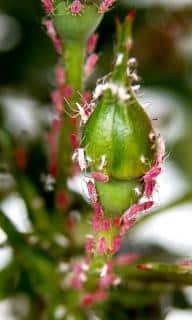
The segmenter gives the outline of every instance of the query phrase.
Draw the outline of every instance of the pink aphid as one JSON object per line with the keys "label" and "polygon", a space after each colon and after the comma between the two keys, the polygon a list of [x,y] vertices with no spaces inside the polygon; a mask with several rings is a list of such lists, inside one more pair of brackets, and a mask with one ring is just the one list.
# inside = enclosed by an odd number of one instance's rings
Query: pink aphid
{"label": "pink aphid", "polygon": [[122,219],[126,220],[130,220],[136,216],[141,210],[141,204],[133,204],[129,209],[125,211],[122,217]]}
{"label": "pink aphid", "polygon": [[112,221],[112,225],[116,227],[119,227],[120,223],[120,216],[114,216]]}
{"label": "pink aphid", "polygon": [[97,192],[94,184],[90,179],[87,183],[87,187],[89,198],[93,207],[96,205],[97,201]]}
{"label": "pink aphid", "polygon": [[103,213],[103,211],[101,206],[98,202],[94,204],[93,203],[94,211],[94,215],[92,220],[92,224],[94,232],[98,232],[98,231],[102,225]]}
{"label": "pink aphid", "polygon": [[70,135],[69,140],[70,138],[70,142],[73,148],[76,149],[79,147],[79,143],[78,134],[76,132],[72,132]]}
{"label": "pink aphid", "polygon": [[121,244],[122,238],[120,235],[116,235],[118,236],[115,236],[112,242],[112,246],[111,250],[114,255],[119,249]]}
{"label": "pink aphid", "polygon": [[135,221],[137,214],[143,211],[145,211],[149,209],[153,206],[154,202],[152,201],[146,201],[146,202],[138,204],[135,204],[130,207],[127,211],[125,211],[121,219],[121,234],[124,234],[126,230],[127,230],[134,225],[133,224],[137,221]]}
{"label": "pink aphid", "polygon": [[98,35],[96,33],[92,33],[89,38],[87,44],[87,50],[88,54],[90,54],[94,52],[97,42],[98,38]]}
{"label": "pink aphid", "polygon": [[99,13],[104,13],[112,6],[115,1],[116,0],[103,0],[99,7]]}
{"label": "pink aphid", "polygon": [[82,282],[77,274],[76,274],[72,277],[71,282],[71,286],[75,289],[80,289],[82,286]]}
{"label": "pink aphid", "polygon": [[112,274],[106,274],[105,276],[101,277],[100,281],[99,279],[99,284],[101,288],[105,288],[112,284],[113,284],[114,281],[116,277],[115,275],[111,273]]}
{"label": "pink aphid", "polygon": [[62,93],[63,97],[65,97],[67,99],[71,97],[73,93],[73,87],[69,84],[64,84],[60,87],[62,88],[60,89]]}
{"label": "pink aphid", "polygon": [[106,218],[103,219],[102,226],[103,231],[108,231],[110,228],[110,219],[106,217]]}
{"label": "pink aphid", "polygon": [[178,264],[182,266],[191,267],[192,267],[192,259],[184,259],[178,262]]}
{"label": "pink aphid", "polygon": [[90,103],[91,99],[91,93],[88,91],[84,91],[82,95],[82,99],[81,104],[86,104]]}
{"label": "pink aphid", "polygon": [[86,76],[90,76],[93,71],[98,60],[98,55],[96,53],[92,53],[87,59],[87,60],[84,67],[85,74]]}
{"label": "pink aphid", "polygon": [[103,213],[103,210],[100,203],[98,202],[94,204],[94,208],[95,214],[102,217]]}
{"label": "pink aphid", "polygon": [[125,220],[122,218],[121,222],[120,231],[120,235],[123,236],[128,230],[134,226],[136,222],[136,218],[128,219],[130,220]]}
{"label": "pink aphid", "polygon": [[150,198],[152,195],[156,185],[156,181],[152,179],[153,180],[148,180],[145,182],[144,193],[147,198]]}
{"label": "pink aphid", "polygon": [[116,260],[116,264],[119,265],[123,265],[133,263],[137,260],[138,260],[139,256],[135,253],[125,253],[120,255],[119,255]]}
{"label": "pink aphid", "polygon": [[58,54],[61,54],[62,52],[62,44],[61,40],[57,34],[52,21],[49,19],[48,19],[44,21],[44,24],[47,30],[47,32],[49,36],[53,42],[55,48]]}
{"label": "pink aphid", "polygon": [[96,180],[104,182],[107,182],[109,179],[108,175],[104,174],[105,173],[93,171],[91,174],[92,178],[94,178]]}
{"label": "pink aphid", "polygon": [[75,0],[71,3],[70,8],[71,14],[75,16],[80,13],[80,12],[82,8],[81,2],[79,0]]}
{"label": "pink aphid", "polygon": [[103,254],[107,253],[108,247],[106,238],[104,236],[100,238],[97,243],[97,250],[99,254]]}
{"label": "pink aphid", "polygon": [[67,193],[65,191],[61,190],[62,191],[58,191],[56,195],[56,203],[59,209],[61,210],[65,210],[67,208],[69,201]]}
{"label": "pink aphid", "polygon": [[52,101],[55,107],[56,111],[61,112],[63,109],[63,98],[59,89],[55,89],[57,90],[54,90],[51,94]]}
{"label": "pink aphid", "polygon": [[97,233],[101,225],[101,220],[98,216],[94,215],[92,221],[92,225],[94,232],[96,232]]}
{"label": "pink aphid", "polygon": [[149,209],[153,206],[154,202],[152,201],[147,201],[145,202],[140,204],[140,211],[145,211]]}
{"label": "pink aphid", "polygon": [[47,32],[51,39],[55,37],[56,35],[56,33],[52,20],[48,19],[43,22],[43,23],[47,30]]}
{"label": "pink aphid", "polygon": [[48,14],[53,12],[54,8],[53,5],[52,0],[41,0],[42,3],[46,13]]}
{"label": "pink aphid", "polygon": [[93,237],[87,236],[86,239],[85,244],[85,248],[86,252],[88,255],[92,254],[94,247],[94,241]]}
{"label": "pink aphid", "polygon": [[151,169],[146,173],[145,174],[143,178],[144,180],[144,182],[154,179],[161,173],[161,167],[157,166],[153,166],[155,167],[151,167],[153,168]]}
{"label": "pink aphid", "polygon": [[83,297],[81,301],[81,306],[85,307],[89,307],[91,305],[95,302],[101,300],[106,299],[107,295],[107,293],[105,291],[99,290],[98,291],[90,293],[86,293]]}
{"label": "pink aphid", "polygon": [[65,74],[64,67],[60,65],[58,65],[55,70],[56,78],[57,83],[59,87],[63,86],[65,82]]}
{"label": "pink aphid", "polygon": [[53,43],[55,49],[58,54],[62,54],[62,44],[61,40],[57,34],[56,37],[52,39]]}

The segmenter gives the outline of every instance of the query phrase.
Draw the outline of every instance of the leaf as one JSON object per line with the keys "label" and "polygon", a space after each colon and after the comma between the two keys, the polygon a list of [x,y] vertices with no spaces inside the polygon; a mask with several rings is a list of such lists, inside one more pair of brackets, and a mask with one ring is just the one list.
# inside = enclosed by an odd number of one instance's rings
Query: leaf
{"label": "leaf", "polygon": [[138,282],[143,283],[148,285],[156,283],[159,284],[163,284],[167,285],[170,284],[174,286],[183,286],[188,285],[188,286],[192,285],[192,266],[186,266],[177,264],[159,263],[148,263],[135,266],[120,266],[116,267],[116,272],[121,275],[125,282],[129,283],[132,282]]}

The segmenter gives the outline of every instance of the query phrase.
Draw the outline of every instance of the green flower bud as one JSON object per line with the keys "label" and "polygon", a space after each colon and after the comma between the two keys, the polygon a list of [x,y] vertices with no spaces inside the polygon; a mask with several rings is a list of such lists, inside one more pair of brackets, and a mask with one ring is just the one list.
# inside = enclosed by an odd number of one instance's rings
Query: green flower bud
{"label": "green flower bud", "polygon": [[137,178],[141,176],[150,169],[151,165],[154,161],[156,151],[154,145],[150,139],[150,134],[153,130],[151,122],[149,118],[143,109],[136,100],[131,100],[125,103],[116,97],[109,90],[99,102],[85,125],[82,136],[82,146],[84,147],[87,157],[91,159],[90,165],[90,169],[99,171],[102,155],[105,155],[106,161],[103,171],[105,173],[110,177],[117,179],[124,180]]}
{"label": "green flower bud", "polygon": [[[88,188],[92,205],[96,212],[98,208],[98,201],[107,216],[112,216],[121,214],[132,207],[133,215],[151,206],[152,201],[136,206],[141,197],[145,195],[149,200],[156,185],[155,178],[160,173],[161,169],[160,165],[164,155],[163,144],[159,143],[158,138],[154,131],[151,120],[137,99],[136,92],[140,86],[137,85],[138,77],[135,68],[135,58],[129,58],[129,50],[132,44],[131,35],[132,15],[128,15],[123,24],[118,23],[117,28],[117,46],[116,61],[112,72],[106,81],[100,82],[97,86],[93,94],[93,109],[84,126],[82,131],[81,150],[84,154],[84,159],[80,157],[80,167],[88,173],[95,179],[95,189],[89,185]],[[107,243],[101,236],[101,249]],[[130,219],[125,227],[129,227],[135,221]]]}
{"label": "green flower bud", "polygon": [[65,2],[61,0],[57,0],[54,4],[54,11],[52,16],[55,27],[61,39],[67,41],[67,40],[72,41],[72,40],[79,41],[86,41],[91,33],[95,30],[102,19],[103,15],[98,13],[98,9],[95,5],[86,3],[79,8],[79,13],[75,14],[72,9],[70,5]]}

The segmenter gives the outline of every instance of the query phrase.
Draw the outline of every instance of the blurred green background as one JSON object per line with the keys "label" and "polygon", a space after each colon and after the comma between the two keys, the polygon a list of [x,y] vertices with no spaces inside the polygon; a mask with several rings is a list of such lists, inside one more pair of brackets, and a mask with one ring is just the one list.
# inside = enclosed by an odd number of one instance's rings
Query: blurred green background
{"label": "blurred green background", "polygon": [[[167,148],[167,162],[163,173],[159,180],[159,189],[156,193],[157,211],[162,211],[162,214],[149,219],[130,236],[130,242],[139,246],[144,244],[160,246],[185,257],[192,257],[192,237],[191,233],[192,225],[192,0],[126,0],[118,1],[116,6],[105,17],[99,28],[99,41],[97,49],[100,59],[96,71],[90,80],[90,87],[94,86],[95,80],[110,70],[113,57],[115,22],[115,16],[124,17],[131,7],[136,8],[136,17],[134,27],[134,40],[135,44],[133,54],[138,60],[138,68],[141,79],[142,88],[139,97],[154,120],[154,125],[158,127],[166,142]],[[42,188],[42,174],[47,173],[47,147],[45,143],[45,133],[50,124],[52,109],[50,99],[50,93],[55,84],[54,75],[54,69],[58,59],[51,42],[47,36],[42,25],[42,21],[44,14],[39,0],[0,0],[0,126],[12,134],[17,142],[25,146],[30,160],[27,166],[27,175],[46,199],[48,208],[52,208],[52,195]],[[6,174],[6,168],[2,152],[0,158],[0,193],[3,197],[1,207],[11,218],[22,232],[31,227],[21,200],[14,193],[6,197],[6,192],[15,185]],[[192,290],[188,288],[183,291],[187,302],[184,305],[189,311],[178,311],[179,305],[168,313],[165,320],[179,320],[192,319],[192,313],[190,309],[192,302]],[[0,320],[23,319],[17,316],[17,311],[13,311],[5,301],[0,306]],[[0,263],[2,267],[11,256],[9,250],[0,249]],[[1,140],[6,143],[6,137],[0,136]],[[3,231],[0,235],[3,241],[5,236]]]}

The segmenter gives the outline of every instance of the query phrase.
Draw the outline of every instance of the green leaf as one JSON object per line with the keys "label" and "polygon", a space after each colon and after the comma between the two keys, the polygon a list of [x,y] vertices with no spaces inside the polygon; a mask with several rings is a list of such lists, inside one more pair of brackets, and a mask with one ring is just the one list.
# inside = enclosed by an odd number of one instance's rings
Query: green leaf
{"label": "green leaf", "polygon": [[155,283],[163,284],[167,285],[170,284],[174,286],[179,286],[192,285],[192,266],[186,266],[177,264],[155,263],[145,263],[147,264],[142,264],[138,266],[118,266],[116,272],[121,275],[125,282],[133,282],[135,281],[148,284],[149,285]]}

